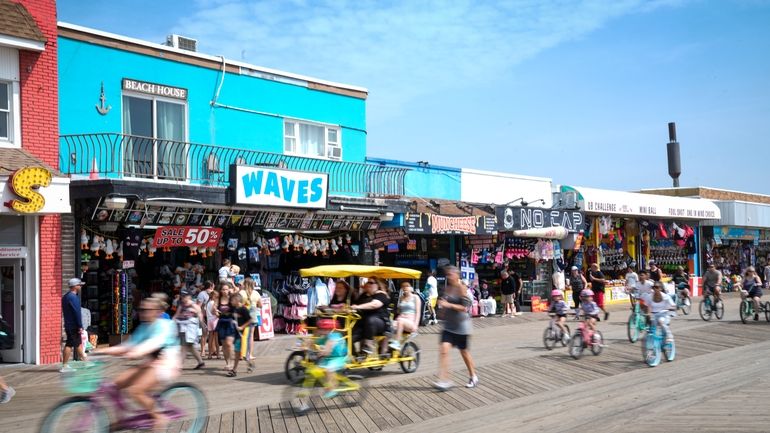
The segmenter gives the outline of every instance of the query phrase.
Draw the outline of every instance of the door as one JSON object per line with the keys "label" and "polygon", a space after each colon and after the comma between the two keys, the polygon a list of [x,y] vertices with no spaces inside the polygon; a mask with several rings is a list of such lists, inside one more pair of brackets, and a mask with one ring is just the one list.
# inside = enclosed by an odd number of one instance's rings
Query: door
{"label": "door", "polygon": [[23,331],[22,286],[21,260],[0,260],[0,314],[10,327],[15,337],[15,345],[12,349],[4,351],[0,351],[0,357],[3,362],[23,362],[22,349]]}

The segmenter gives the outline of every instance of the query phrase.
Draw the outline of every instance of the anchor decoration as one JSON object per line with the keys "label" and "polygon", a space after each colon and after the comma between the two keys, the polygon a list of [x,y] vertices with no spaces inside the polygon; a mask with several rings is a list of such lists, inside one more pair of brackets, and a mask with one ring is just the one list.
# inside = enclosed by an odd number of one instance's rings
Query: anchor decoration
{"label": "anchor decoration", "polygon": [[101,86],[101,88],[99,100],[100,100],[100,104],[95,105],[97,111],[102,115],[106,115],[111,109],[111,105],[106,105],[106,99],[104,91],[104,85],[102,81]]}

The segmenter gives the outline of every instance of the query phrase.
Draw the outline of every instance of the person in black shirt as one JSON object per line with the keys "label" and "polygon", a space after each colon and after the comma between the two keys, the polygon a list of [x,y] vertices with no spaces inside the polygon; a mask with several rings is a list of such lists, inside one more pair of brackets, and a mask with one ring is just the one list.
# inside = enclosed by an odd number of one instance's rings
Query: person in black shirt
{"label": "person in black shirt", "polygon": [[351,308],[359,313],[362,317],[355,325],[353,331],[353,342],[363,340],[361,345],[362,351],[368,354],[373,353],[373,341],[375,336],[384,334],[387,328],[389,321],[388,305],[390,301],[389,296],[383,285],[376,278],[370,278],[365,285],[361,294]]}
{"label": "person in black shirt", "polygon": [[[230,297],[230,304],[232,308],[232,315],[236,322],[237,326],[237,333],[234,344],[235,351],[234,364],[233,369],[228,372],[228,376],[232,377],[236,376],[239,362],[243,356],[241,352],[241,345],[246,345],[249,343],[243,340],[241,335],[245,329],[249,328],[253,320],[248,309],[243,304],[243,297],[239,294],[235,294]],[[251,334],[247,334],[247,338],[252,338]]]}
{"label": "person in black shirt", "polygon": [[522,284],[520,276],[514,272],[515,273],[510,274],[506,271],[501,271],[501,287],[502,301],[504,309],[503,313],[503,317],[511,317],[514,315],[520,315],[521,313],[517,311],[518,305],[517,297]]}
{"label": "person in black shirt", "polygon": [[605,285],[606,281],[603,273],[597,263],[593,263],[589,271],[589,279],[591,283],[591,287],[594,294],[594,298],[597,305],[604,313],[604,319],[605,321],[609,318],[609,313],[605,308]]}

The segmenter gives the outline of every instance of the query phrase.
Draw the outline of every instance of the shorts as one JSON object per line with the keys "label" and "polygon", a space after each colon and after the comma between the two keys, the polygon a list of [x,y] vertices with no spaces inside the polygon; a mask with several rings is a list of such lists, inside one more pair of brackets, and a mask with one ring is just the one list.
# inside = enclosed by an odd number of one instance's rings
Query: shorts
{"label": "shorts", "polygon": [[65,343],[65,347],[77,348],[82,345],[82,337],[80,331],[77,329],[65,329],[66,339]]}
{"label": "shorts", "polygon": [[326,357],[318,362],[318,366],[323,369],[329,371],[334,371],[334,372],[343,370],[345,368],[347,361],[347,357]]}
{"label": "shorts", "polygon": [[441,338],[441,343],[450,343],[452,347],[456,347],[460,350],[468,350],[468,335],[455,334],[455,333],[447,331],[442,331]]}
{"label": "shorts", "polygon": [[605,302],[605,295],[604,290],[598,290],[594,292],[594,298],[597,305],[600,309],[604,309]]}
{"label": "shorts", "polygon": [[762,297],[763,295],[762,289],[756,286],[755,286],[748,292],[748,296],[749,298],[758,297]]}
{"label": "shorts", "polygon": [[437,304],[438,297],[430,297],[429,299],[429,303],[430,307],[435,309],[435,308]]}
{"label": "shorts", "polygon": [[216,331],[217,331],[218,338],[220,345],[224,342],[227,337],[234,337],[237,341],[240,337],[240,334],[237,329],[233,320],[227,319],[229,320],[220,320],[217,325]]}
{"label": "shorts", "polygon": [[513,304],[514,302],[514,295],[512,294],[503,294],[502,297],[502,303],[507,304]]}

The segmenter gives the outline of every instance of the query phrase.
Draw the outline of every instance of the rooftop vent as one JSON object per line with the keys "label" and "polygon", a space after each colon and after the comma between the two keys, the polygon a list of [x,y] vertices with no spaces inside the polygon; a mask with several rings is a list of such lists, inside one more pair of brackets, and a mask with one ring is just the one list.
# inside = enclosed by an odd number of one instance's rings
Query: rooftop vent
{"label": "rooftop vent", "polygon": [[169,46],[180,49],[195,52],[197,51],[197,40],[195,39],[189,38],[175,34],[167,35],[166,45]]}

